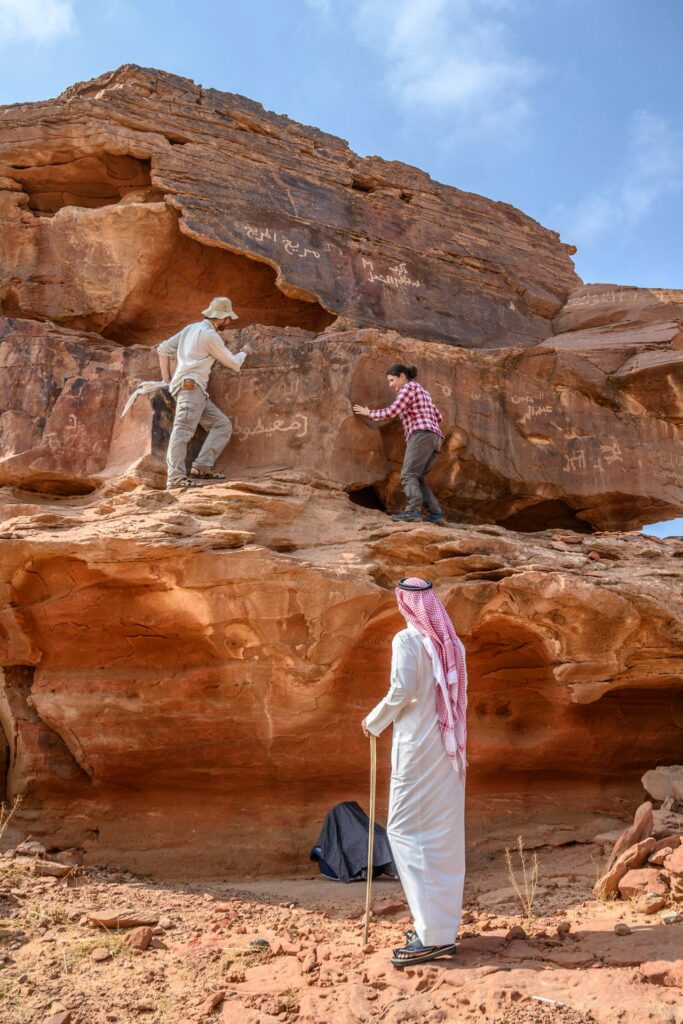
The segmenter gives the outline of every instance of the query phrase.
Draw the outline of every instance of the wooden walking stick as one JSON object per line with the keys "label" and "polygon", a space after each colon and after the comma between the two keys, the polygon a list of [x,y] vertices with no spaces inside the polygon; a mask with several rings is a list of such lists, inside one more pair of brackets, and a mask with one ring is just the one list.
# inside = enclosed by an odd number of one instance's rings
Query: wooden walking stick
{"label": "wooden walking stick", "polygon": [[377,756],[376,751],[376,736],[370,733],[370,802],[367,871],[365,918],[363,945],[367,945],[369,934],[370,912],[373,870],[374,850],[375,809]]}

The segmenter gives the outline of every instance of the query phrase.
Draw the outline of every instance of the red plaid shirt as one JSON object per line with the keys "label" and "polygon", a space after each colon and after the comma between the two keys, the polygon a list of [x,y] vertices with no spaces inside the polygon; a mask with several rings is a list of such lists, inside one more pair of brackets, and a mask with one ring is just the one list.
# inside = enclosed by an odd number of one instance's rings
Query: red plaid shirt
{"label": "red plaid shirt", "polygon": [[443,416],[433,403],[430,393],[416,381],[412,380],[403,385],[400,389],[394,402],[389,407],[371,410],[368,415],[374,420],[390,419],[398,416],[402,424],[407,441],[415,431],[422,430],[431,431],[443,437],[440,427]]}

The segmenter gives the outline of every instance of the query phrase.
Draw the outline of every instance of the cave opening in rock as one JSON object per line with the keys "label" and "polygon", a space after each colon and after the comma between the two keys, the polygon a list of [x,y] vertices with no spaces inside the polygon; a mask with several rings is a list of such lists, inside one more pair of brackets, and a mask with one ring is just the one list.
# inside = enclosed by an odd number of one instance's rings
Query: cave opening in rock
{"label": "cave opening in rock", "polygon": [[124,202],[149,202],[162,200],[164,195],[153,187],[151,179],[151,161],[126,155],[118,155],[102,152],[48,164],[23,167],[12,166],[7,174],[18,182],[28,197],[28,208],[39,216],[52,216],[62,208],[69,206],[93,209]]}
{"label": "cave opening in rock", "polygon": [[354,177],[351,184],[351,188],[356,191],[367,194],[373,193],[377,189],[377,184],[373,180],[368,178]]}
{"label": "cave opening in rock", "polygon": [[17,266],[7,266],[0,293],[4,313],[28,319],[47,319],[64,326],[95,333],[122,345],[156,344],[199,318],[213,296],[229,295],[239,319],[232,324],[237,329],[254,324],[298,328],[318,334],[337,319],[335,314],[325,309],[315,295],[296,285],[278,282],[276,267],[246,252],[227,250],[212,239],[186,233],[182,216],[153,182],[152,160],[102,151],[85,155],[62,151],[51,163],[3,166],[0,171],[15,180],[24,193],[23,203],[34,215],[34,243],[41,255],[41,262],[52,270],[38,279],[28,278],[17,248]]}
{"label": "cave opening in rock", "polygon": [[585,534],[594,533],[592,525],[578,518],[575,510],[562,500],[556,499],[537,502],[502,519],[496,519],[497,524],[511,530],[522,532],[539,532],[550,529],[563,529]]}
{"label": "cave opening in rock", "polygon": [[348,496],[351,502],[356,505],[364,508],[386,512],[386,508],[374,486],[366,486],[348,491]]}
{"label": "cave opening in rock", "polygon": [[[336,316],[326,310],[317,301],[291,297],[277,286],[275,270],[269,265],[243,255],[197,241],[180,231],[176,222],[173,230],[162,237],[161,243],[145,252],[131,289],[114,319],[101,328],[102,336],[120,344],[155,343],[175,333],[189,323],[201,319],[201,312],[215,295],[230,296],[238,319],[232,323],[232,330],[255,324],[300,328],[318,334],[336,320]],[[88,329],[88,324],[75,318],[69,325]]]}

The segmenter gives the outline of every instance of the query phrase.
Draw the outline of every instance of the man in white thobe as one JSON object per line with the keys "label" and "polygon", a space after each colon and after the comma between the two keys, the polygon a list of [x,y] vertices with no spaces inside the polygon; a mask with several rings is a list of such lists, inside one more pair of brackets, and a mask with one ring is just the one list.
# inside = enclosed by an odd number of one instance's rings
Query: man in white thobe
{"label": "man in white thobe", "polygon": [[[446,694],[450,689],[451,709],[464,720],[466,676],[463,657],[460,673],[460,703],[446,681],[438,644],[421,630],[426,614],[423,609],[415,618],[420,627],[411,622],[393,638],[390,690],[381,702],[370,712],[362,724],[365,732],[378,736],[388,725],[393,724],[390,796],[387,831],[393,855],[413,919],[415,930],[404,949],[396,950],[392,963],[398,966],[424,962],[455,952],[455,940],[460,922],[465,871],[464,830],[464,723],[459,731],[460,747],[454,742],[449,753],[444,738],[436,696],[437,686]],[[416,578],[399,583],[413,587],[414,595],[432,585]],[[433,591],[426,599],[439,604],[441,621],[447,615]],[[424,602],[423,596],[409,595],[408,600]],[[456,633],[448,620],[454,638]]]}

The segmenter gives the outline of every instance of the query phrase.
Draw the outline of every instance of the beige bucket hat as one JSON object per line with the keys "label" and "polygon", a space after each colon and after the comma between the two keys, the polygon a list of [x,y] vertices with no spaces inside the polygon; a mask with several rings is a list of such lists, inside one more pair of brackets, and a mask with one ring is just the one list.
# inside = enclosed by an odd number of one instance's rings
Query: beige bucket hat
{"label": "beige bucket hat", "polygon": [[237,314],[233,311],[232,302],[228,297],[216,297],[212,299],[208,308],[202,311],[202,315],[211,319],[222,319],[228,317],[232,319],[238,319]]}

